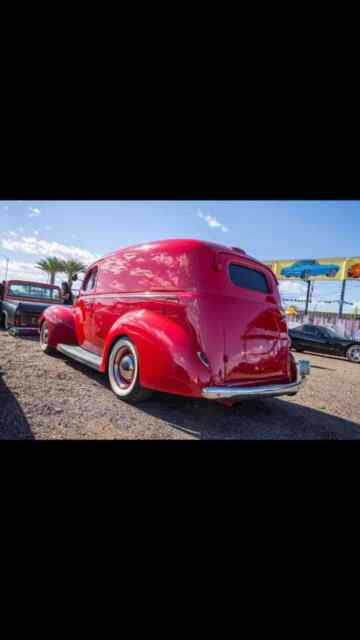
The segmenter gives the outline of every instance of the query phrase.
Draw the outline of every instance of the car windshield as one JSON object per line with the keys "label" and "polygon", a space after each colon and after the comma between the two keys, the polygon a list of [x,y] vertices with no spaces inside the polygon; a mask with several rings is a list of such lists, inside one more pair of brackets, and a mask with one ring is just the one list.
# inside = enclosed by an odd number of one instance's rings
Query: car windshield
{"label": "car windshield", "polygon": [[8,295],[13,296],[27,298],[35,298],[43,300],[60,300],[60,292],[59,288],[53,288],[49,286],[45,285],[41,285],[29,283],[12,283],[9,287],[8,291]]}

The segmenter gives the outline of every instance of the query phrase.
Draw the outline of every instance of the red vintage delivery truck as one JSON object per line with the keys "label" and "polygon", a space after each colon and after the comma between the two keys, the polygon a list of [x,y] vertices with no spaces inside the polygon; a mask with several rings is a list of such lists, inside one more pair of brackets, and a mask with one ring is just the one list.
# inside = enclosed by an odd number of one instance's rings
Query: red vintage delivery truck
{"label": "red vintage delivery truck", "polygon": [[240,249],[195,240],[177,239],[152,242],[119,250],[91,265],[86,273],[76,304],[71,307],[54,305],[47,308],[40,318],[40,347],[47,355],[55,350],[107,375],[112,389],[123,400],[135,402],[147,399],[153,390],[188,396],[235,402],[243,399],[297,394],[310,370],[307,360],[296,363],[290,350],[287,326],[281,304],[276,278],[269,268]]}

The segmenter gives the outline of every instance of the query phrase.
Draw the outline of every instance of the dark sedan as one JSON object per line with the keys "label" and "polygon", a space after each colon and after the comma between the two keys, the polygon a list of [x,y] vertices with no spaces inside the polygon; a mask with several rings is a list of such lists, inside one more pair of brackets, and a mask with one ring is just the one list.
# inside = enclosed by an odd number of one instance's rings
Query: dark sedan
{"label": "dark sedan", "polygon": [[306,351],[346,357],[349,361],[360,363],[360,342],[353,339],[343,338],[338,335],[335,330],[331,328],[306,324],[289,330],[289,334],[291,341],[291,347],[300,352]]}

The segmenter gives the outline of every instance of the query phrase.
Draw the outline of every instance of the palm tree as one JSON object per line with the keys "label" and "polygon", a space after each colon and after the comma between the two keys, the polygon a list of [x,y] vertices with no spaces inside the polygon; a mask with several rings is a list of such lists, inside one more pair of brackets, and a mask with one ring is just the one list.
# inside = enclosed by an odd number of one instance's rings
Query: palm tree
{"label": "palm tree", "polygon": [[69,259],[69,260],[62,262],[62,272],[66,273],[68,280],[69,287],[71,288],[72,284],[72,279],[75,274],[80,273],[86,271],[86,266],[81,262],[73,259]]}
{"label": "palm tree", "polygon": [[50,279],[50,283],[53,285],[55,281],[55,278],[58,273],[64,272],[64,263],[56,257],[51,257],[40,260],[36,265],[38,269],[48,274]]}

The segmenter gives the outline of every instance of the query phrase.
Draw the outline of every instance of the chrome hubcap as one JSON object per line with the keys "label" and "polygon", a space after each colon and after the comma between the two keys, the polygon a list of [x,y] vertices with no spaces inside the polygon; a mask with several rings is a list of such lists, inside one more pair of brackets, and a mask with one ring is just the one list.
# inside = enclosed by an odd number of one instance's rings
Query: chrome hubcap
{"label": "chrome hubcap", "polygon": [[360,347],[353,347],[351,350],[350,355],[351,359],[356,362],[360,362]]}
{"label": "chrome hubcap", "polygon": [[124,347],[119,349],[115,357],[113,364],[113,372],[115,380],[117,384],[120,388],[124,390],[130,387],[133,382],[135,374],[136,366],[134,357],[127,347]]}
{"label": "chrome hubcap", "polygon": [[133,357],[129,355],[127,355],[121,359],[119,366],[120,374],[128,383],[132,380],[134,373],[135,369],[135,365]]}

